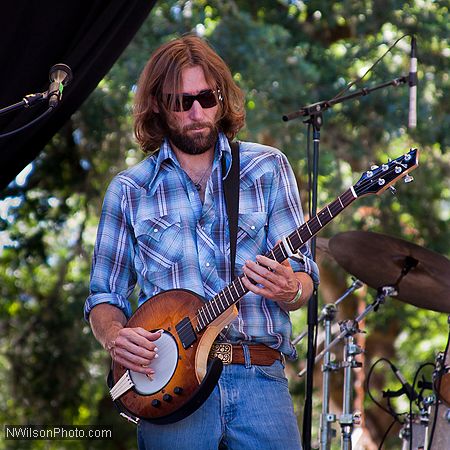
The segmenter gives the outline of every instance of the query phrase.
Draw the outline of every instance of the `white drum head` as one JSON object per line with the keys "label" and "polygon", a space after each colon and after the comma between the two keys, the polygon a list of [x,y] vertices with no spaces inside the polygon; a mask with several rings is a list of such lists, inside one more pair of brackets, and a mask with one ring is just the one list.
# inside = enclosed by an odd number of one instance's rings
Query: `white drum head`
{"label": "white drum head", "polygon": [[134,387],[139,394],[144,395],[150,395],[159,391],[166,386],[174,374],[178,361],[178,348],[175,340],[168,332],[164,332],[156,342],[159,357],[152,360],[150,367],[156,372],[151,378],[144,374],[129,370],[130,376],[135,386]]}

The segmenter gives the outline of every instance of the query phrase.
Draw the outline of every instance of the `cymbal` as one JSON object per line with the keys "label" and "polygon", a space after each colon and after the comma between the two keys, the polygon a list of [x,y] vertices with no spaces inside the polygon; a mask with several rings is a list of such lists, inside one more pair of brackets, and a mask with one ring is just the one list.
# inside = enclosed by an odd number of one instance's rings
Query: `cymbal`
{"label": "cymbal", "polygon": [[407,241],[378,233],[363,231],[349,231],[337,235],[329,240],[329,250],[338,263],[347,271],[375,289],[389,285],[397,285],[398,299],[421,308],[442,312],[450,313],[450,260],[439,254]]}

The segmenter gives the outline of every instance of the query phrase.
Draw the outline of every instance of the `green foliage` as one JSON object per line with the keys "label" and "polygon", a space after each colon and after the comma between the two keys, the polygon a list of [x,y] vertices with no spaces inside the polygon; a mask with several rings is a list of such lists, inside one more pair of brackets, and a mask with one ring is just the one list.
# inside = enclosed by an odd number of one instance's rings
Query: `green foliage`
{"label": "green foliage", "polygon": [[[306,211],[306,127],[299,120],[284,124],[280,116],[304,105],[331,98],[359,76],[403,34],[416,33],[419,46],[418,128],[411,132],[406,129],[408,90],[405,86],[391,87],[339,105],[325,113],[321,136],[319,206],[327,204],[351,185],[373,163],[396,157],[415,145],[421,150],[420,167],[413,173],[416,183],[398,186],[397,197],[386,195],[359,200],[324,230],[322,235],[330,237],[342,231],[357,229],[376,231],[406,239],[450,257],[449,206],[450,193],[449,178],[450,165],[447,132],[450,125],[449,104],[449,82],[448,3],[441,1],[386,2],[258,0],[212,1],[202,0],[158,2],[131,44],[83,106],[47,146],[38,159],[2,194],[0,204],[0,238],[3,248],[0,258],[0,371],[3,382],[0,391],[0,421],[4,423],[114,424],[116,440],[102,443],[75,442],[51,445],[36,441],[21,442],[17,448],[134,448],[134,428],[122,421],[111,407],[104,380],[109,362],[80,315],[88,291],[89,267],[103,194],[112,175],[143,157],[132,137],[131,109],[134,85],[148,57],[158,45],[182,33],[194,31],[205,36],[230,66],[236,81],[246,93],[247,126],[238,137],[274,145],[286,152],[298,176]],[[397,320],[401,330],[394,344],[399,364],[410,379],[420,363],[434,359],[435,352],[445,347],[446,316],[391,300],[367,323],[370,334]],[[409,37],[400,41],[363,81],[359,82],[350,92],[408,74]],[[305,312],[294,314],[295,331],[304,328]],[[292,391],[301,397],[303,386],[293,380]],[[0,441],[0,448],[14,448],[14,442]]]}

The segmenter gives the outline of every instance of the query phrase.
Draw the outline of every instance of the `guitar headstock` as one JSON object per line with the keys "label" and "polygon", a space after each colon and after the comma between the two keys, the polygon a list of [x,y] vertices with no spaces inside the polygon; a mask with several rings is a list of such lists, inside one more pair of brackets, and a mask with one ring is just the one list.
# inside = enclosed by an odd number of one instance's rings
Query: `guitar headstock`
{"label": "guitar headstock", "polygon": [[407,174],[418,166],[418,149],[411,149],[409,152],[393,160],[379,166],[372,166],[371,169],[365,172],[360,179],[353,187],[355,194],[359,197],[371,194],[379,194],[381,193],[401,178],[405,177],[405,182],[412,181],[412,177],[408,178]]}

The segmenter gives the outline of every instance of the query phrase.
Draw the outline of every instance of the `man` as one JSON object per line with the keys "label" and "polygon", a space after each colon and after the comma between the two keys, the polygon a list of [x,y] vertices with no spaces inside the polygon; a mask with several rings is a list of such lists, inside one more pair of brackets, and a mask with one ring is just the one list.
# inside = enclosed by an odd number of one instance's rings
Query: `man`
{"label": "man", "polygon": [[[231,281],[229,231],[222,184],[231,164],[231,153],[228,139],[232,140],[245,123],[244,99],[224,61],[201,38],[187,35],[163,45],[153,54],[140,77],[135,103],[135,134],[143,150],[150,155],[144,161],[116,176],[110,185],[105,197],[93,260],[90,295],[86,301],[85,312],[96,338],[109,352],[114,361],[131,370],[153,376],[152,361],[158,357],[157,340],[161,335],[141,328],[124,327],[131,311],[128,299],[136,283],[140,286],[139,305],[162,291],[177,288],[190,289],[208,301]],[[243,283],[249,292],[241,299],[238,318],[219,334],[218,340],[233,343],[233,355],[241,355],[244,361],[225,365],[218,385],[203,405],[191,415],[173,424],[157,425],[141,419],[138,429],[139,449],[216,449],[220,446],[231,449],[300,449],[300,438],[285,375],[282,355],[294,359],[296,353],[290,342],[291,325],[288,312],[301,308],[312,294],[314,283],[318,283],[317,267],[310,258],[309,248],[303,247],[304,260],[279,263],[263,256],[280,240],[301,225],[303,218],[294,176],[285,156],[275,148],[240,141],[240,200],[235,270],[237,275],[244,273]],[[222,158],[226,162],[222,173]]]}

